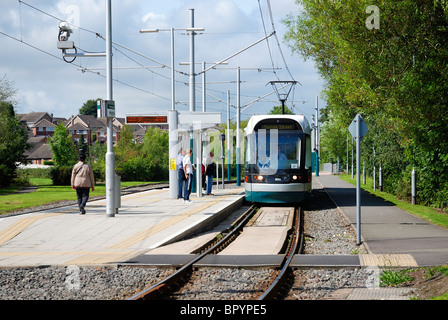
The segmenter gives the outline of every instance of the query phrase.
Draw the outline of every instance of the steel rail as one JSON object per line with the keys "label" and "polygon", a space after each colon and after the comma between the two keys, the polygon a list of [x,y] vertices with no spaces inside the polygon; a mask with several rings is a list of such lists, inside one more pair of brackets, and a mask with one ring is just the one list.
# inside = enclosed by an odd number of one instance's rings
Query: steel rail
{"label": "steel rail", "polygon": [[201,260],[206,256],[220,249],[220,247],[227,244],[226,242],[243,229],[243,228],[252,217],[257,208],[254,204],[242,215],[244,218],[238,220],[235,227],[231,229],[229,233],[210,248],[205,251],[194,258],[171,275],[155,284],[125,300],[151,300],[160,297],[183,278],[189,274],[193,268],[194,264]]}
{"label": "steel rail", "polygon": [[295,254],[296,253],[301,250],[301,246],[303,245],[302,218],[303,212],[301,207],[295,208],[294,223],[294,228],[293,232],[291,236],[292,241],[288,251],[282,263],[280,272],[272,283],[264,293],[260,296],[258,300],[270,300],[274,299],[286,277],[287,272],[290,264]]}

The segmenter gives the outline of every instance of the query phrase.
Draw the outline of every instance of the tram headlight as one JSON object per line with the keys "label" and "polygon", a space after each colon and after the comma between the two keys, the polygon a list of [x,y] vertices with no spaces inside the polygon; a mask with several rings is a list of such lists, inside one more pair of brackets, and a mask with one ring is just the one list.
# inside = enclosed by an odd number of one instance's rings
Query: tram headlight
{"label": "tram headlight", "polygon": [[293,175],[292,178],[292,180],[296,181],[298,178],[298,176],[297,175]]}

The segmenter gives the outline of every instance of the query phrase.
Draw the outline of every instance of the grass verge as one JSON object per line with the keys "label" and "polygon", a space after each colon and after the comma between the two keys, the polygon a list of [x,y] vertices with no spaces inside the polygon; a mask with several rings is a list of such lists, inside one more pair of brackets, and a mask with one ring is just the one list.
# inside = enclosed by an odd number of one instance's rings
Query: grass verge
{"label": "grass verge", "polygon": [[[52,179],[38,178],[30,178],[30,182],[32,186],[38,186],[38,188],[35,192],[21,194],[13,193],[18,190],[16,188],[0,189],[0,215],[20,210],[52,203],[56,203],[60,201],[76,200],[76,194],[70,186],[52,186]],[[95,186],[95,191],[90,193],[90,197],[99,196],[104,196],[106,193],[106,188],[104,183],[100,183]],[[146,183],[144,182],[122,182],[121,187],[127,187]],[[159,183],[157,182],[146,182],[147,183]]]}

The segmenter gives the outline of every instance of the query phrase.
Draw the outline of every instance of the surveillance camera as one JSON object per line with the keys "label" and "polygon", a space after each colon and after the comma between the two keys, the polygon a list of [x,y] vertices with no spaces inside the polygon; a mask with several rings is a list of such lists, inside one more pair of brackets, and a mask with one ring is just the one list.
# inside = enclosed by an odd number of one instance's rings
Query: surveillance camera
{"label": "surveillance camera", "polygon": [[61,21],[59,25],[59,41],[67,41],[73,32],[68,23],[64,21]]}
{"label": "surveillance camera", "polygon": [[72,32],[72,28],[71,30],[69,23],[65,21],[61,21],[59,25],[59,28],[64,31],[68,31],[71,35]]}
{"label": "surveillance camera", "polygon": [[65,22],[66,21],[61,21],[59,25],[59,32],[58,37],[57,48],[63,50],[74,49],[74,42],[72,41],[68,41],[68,40],[70,36],[73,31],[70,27],[69,23]]}

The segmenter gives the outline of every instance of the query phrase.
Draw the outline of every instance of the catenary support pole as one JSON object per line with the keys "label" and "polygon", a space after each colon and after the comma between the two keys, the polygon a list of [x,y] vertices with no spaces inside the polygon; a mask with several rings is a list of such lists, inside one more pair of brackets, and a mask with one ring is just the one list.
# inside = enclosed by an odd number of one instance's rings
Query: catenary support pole
{"label": "catenary support pole", "polygon": [[[234,140],[230,138],[230,132],[231,134],[230,127],[230,91],[227,91],[227,136],[226,140],[229,141]],[[228,181],[232,180],[231,179],[231,144],[229,143],[226,144],[227,153],[227,157]]]}
{"label": "catenary support pole", "polygon": [[[115,187],[115,157],[113,147],[113,118],[108,116],[107,119],[107,142],[106,165],[106,217],[115,217],[114,191]],[[107,80],[107,100],[113,100],[112,69],[112,27],[111,0],[106,0],[106,58]]]}
{"label": "catenary support pole", "polygon": [[[240,67],[238,67],[237,74],[237,121],[236,119],[237,124],[236,129],[236,172],[236,185],[239,186],[241,185],[241,179],[240,158],[241,160],[240,153],[240,112],[241,107],[240,102]],[[232,141],[227,142],[231,144]]]}

